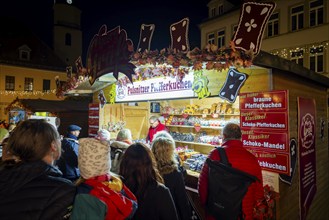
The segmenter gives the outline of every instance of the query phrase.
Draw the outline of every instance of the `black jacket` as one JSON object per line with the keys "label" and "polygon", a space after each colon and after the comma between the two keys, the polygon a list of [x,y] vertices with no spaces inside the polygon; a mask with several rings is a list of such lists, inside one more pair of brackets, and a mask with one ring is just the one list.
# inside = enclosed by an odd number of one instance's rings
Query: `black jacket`
{"label": "black jacket", "polygon": [[182,173],[180,171],[174,170],[173,172],[166,174],[163,175],[164,181],[165,181],[165,185],[169,188],[175,204],[179,218],[181,220],[187,220],[191,219],[192,213],[190,205],[187,196],[185,188],[184,178]]}
{"label": "black jacket", "polygon": [[48,220],[63,219],[64,215],[67,214],[67,209],[73,202],[76,191],[76,187],[68,180],[61,178],[61,172],[56,168],[41,161],[36,162],[22,163],[9,165],[5,163],[1,165],[0,170],[0,217],[2,220],[9,219],[32,220],[42,219],[43,220]]}
{"label": "black jacket", "polygon": [[177,212],[171,195],[169,189],[162,184],[154,185],[149,186],[144,194],[144,198],[137,198],[138,202],[138,208],[133,218],[133,219],[138,220],[178,220]]}

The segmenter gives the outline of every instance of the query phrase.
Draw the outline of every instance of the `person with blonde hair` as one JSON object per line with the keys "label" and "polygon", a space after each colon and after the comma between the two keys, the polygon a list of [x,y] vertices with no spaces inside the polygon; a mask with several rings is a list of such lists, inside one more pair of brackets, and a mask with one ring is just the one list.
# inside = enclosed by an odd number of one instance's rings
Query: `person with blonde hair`
{"label": "person with blonde hair", "polygon": [[184,220],[191,219],[192,214],[191,209],[185,189],[184,177],[181,171],[180,171],[178,162],[176,158],[175,149],[175,143],[173,139],[169,133],[160,133],[159,131],[153,140],[151,148],[154,155],[157,163],[157,167],[160,173],[164,180],[165,185],[169,188],[175,204],[177,210],[178,216],[180,220]]}
{"label": "person with blonde hair", "polygon": [[0,165],[0,215],[2,220],[9,219],[63,219],[69,212],[69,208],[73,203],[76,192],[76,187],[69,180],[62,178],[62,174],[54,165],[55,161],[61,156],[61,145],[60,136],[55,127],[42,119],[32,119],[20,122],[11,134],[6,145],[6,149],[13,157],[6,160]]}

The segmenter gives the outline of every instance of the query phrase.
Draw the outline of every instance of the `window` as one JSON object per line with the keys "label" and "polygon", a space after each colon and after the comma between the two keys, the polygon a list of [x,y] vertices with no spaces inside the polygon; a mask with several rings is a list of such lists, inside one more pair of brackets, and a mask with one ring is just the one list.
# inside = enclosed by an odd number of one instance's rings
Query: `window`
{"label": "window", "polygon": [[208,34],[207,40],[208,42],[208,44],[215,44],[215,37],[214,33],[210,33],[212,34]]}
{"label": "window", "polygon": [[223,30],[221,30],[217,32],[217,44],[218,48],[221,48],[225,46],[225,31]]}
{"label": "window", "polygon": [[318,0],[310,3],[310,27],[318,25],[323,24],[324,17],[323,4],[323,0]]}
{"label": "window", "polygon": [[66,33],[65,38],[65,45],[70,46],[71,46],[71,34],[70,33]]}
{"label": "window", "polygon": [[6,76],[5,79],[5,90],[7,90],[14,91],[15,89],[15,77],[13,76]]}
{"label": "window", "polygon": [[48,80],[44,79],[43,82],[43,91],[45,92],[50,91],[50,80]]}
{"label": "window", "polygon": [[18,48],[19,52],[19,58],[20,60],[24,60],[26,61],[30,60],[30,56],[31,50],[27,45],[23,45]]}
{"label": "window", "polygon": [[275,36],[279,34],[279,13],[273,13],[268,22],[267,29],[267,37],[271,37]]}
{"label": "window", "polygon": [[24,89],[24,91],[33,91],[33,78],[25,78]]}
{"label": "window", "polygon": [[211,8],[210,11],[210,17],[212,17],[216,16],[216,8]]}
{"label": "window", "polygon": [[291,30],[294,31],[301,29],[304,27],[304,6],[299,6],[291,9]]}
{"label": "window", "polygon": [[290,60],[295,62],[300,65],[303,66],[304,50],[300,49],[301,50],[298,50],[291,52],[290,57],[291,59]]}
{"label": "window", "polygon": [[219,5],[218,10],[218,14],[220,15],[224,13],[224,6],[223,5]]}
{"label": "window", "polygon": [[322,45],[321,47],[314,47],[310,49],[310,70],[312,70],[318,73],[322,73],[324,70],[324,66],[323,68],[324,62],[324,57],[323,53],[324,49]]}

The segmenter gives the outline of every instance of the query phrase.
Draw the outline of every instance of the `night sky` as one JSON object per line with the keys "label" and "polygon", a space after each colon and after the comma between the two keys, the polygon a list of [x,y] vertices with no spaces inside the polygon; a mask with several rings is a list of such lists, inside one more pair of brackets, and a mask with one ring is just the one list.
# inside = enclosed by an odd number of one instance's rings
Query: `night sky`
{"label": "night sky", "polygon": [[[200,45],[200,32],[198,26],[203,20],[207,19],[208,11],[207,4],[210,0],[168,0],[164,1],[150,0],[141,0],[137,1],[127,0],[96,0],[90,1],[86,0],[81,1],[80,6],[82,12],[81,19],[82,23],[83,39],[83,49],[85,53],[92,38],[98,31],[102,24],[106,24],[109,30],[118,26],[126,30],[129,38],[133,41],[135,48],[138,46],[139,34],[141,24],[155,24],[155,30],[151,45],[152,50],[166,48],[170,46],[170,34],[169,29],[170,25],[186,17],[190,19],[189,33],[190,45],[193,48]],[[31,28],[33,32],[49,45],[52,46],[52,23],[53,25],[52,10],[54,0],[17,0],[15,1],[11,0],[2,3],[0,15],[14,17],[21,21]]]}

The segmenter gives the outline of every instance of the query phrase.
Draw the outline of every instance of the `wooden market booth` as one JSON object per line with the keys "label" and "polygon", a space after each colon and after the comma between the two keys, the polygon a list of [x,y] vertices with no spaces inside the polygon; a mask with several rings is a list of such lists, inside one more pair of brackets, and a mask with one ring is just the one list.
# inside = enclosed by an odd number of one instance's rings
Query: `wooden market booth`
{"label": "wooden market booth", "polygon": [[[276,131],[272,132],[286,135],[286,140],[281,141],[285,146],[285,151],[261,149],[264,154],[269,153],[278,159],[273,161],[287,168],[283,172],[269,168],[263,172],[264,183],[272,186],[277,194],[275,211],[277,219],[297,219],[301,214],[299,209],[301,200],[309,205],[302,208],[307,212],[307,219],[325,219],[328,215],[326,208],[326,202],[329,198],[329,176],[328,171],[329,167],[328,150],[328,95],[329,79],[313,72],[295,63],[261,51],[253,61],[253,66],[246,68],[239,68],[239,72],[247,74],[247,78],[240,89],[239,94],[248,94],[252,97],[267,97],[272,91],[276,95],[280,95],[284,91],[287,108],[284,112],[288,121],[283,121],[287,128],[286,132]],[[225,83],[228,71],[204,70],[202,74],[209,79],[208,90],[210,95],[199,100],[196,93],[194,97],[158,99],[158,93],[152,93],[153,99],[145,100],[130,100],[113,104],[106,103],[98,108],[99,120],[99,127],[109,128],[110,123],[114,138],[121,126],[131,129],[135,140],[146,138],[148,126],[148,119],[150,115],[168,115],[169,112],[163,112],[166,107],[171,107],[171,111],[179,110],[174,115],[182,115],[187,108],[194,105],[201,106],[198,112],[188,112],[189,116],[197,115],[199,116],[203,114],[200,109],[207,109],[209,116],[213,103],[229,103],[218,96],[220,90]],[[315,114],[313,135],[315,151],[313,157],[315,162],[312,166],[314,174],[311,178],[314,186],[310,191],[301,178],[300,171],[305,175],[305,171],[301,171],[300,160],[303,156],[298,153],[303,150],[300,146],[300,133],[302,128],[298,118],[301,113],[298,104],[299,97],[310,100],[314,103]],[[197,188],[198,172],[190,171],[186,181],[188,195],[193,198],[196,208],[202,217],[204,211],[198,203]],[[186,146],[204,154],[209,153],[216,144],[189,143],[191,141],[177,141],[176,146]],[[240,122],[244,120],[241,111],[241,97],[236,100],[231,106],[233,110],[232,114],[219,114],[219,119],[226,115],[233,116],[237,114]],[[198,133],[193,125],[186,128],[179,128],[176,132],[185,132]],[[114,87],[119,88],[114,83],[100,90],[104,94],[110,94]],[[94,91],[93,102],[97,106],[101,106],[99,98],[100,91]],[[157,113],[152,112],[152,103],[160,103],[162,112]],[[292,140],[297,141],[297,150],[293,156],[290,147],[292,147]],[[302,197],[305,191],[314,197],[309,201]],[[210,134],[220,134],[220,128],[213,128]],[[257,113],[261,115],[262,111],[258,109]],[[109,100],[111,95],[105,95]],[[286,171],[291,168],[293,172]],[[267,121],[266,117],[261,120]],[[165,78],[160,80],[164,82]],[[302,186],[306,188],[301,190]],[[271,141],[271,137],[267,141]]]}
{"label": "wooden market booth", "polygon": [[[111,131],[113,136],[123,127],[129,128],[133,134],[133,140],[142,141],[146,136],[149,125],[148,118],[152,115],[162,116],[176,142],[176,146],[181,148],[181,153],[185,149],[207,155],[213,148],[221,143],[221,129],[227,121],[239,122],[243,133],[242,140],[246,148],[256,156],[263,171],[263,184],[271,187],[275,204],[273,211],[274,219],[328,219],[327,204],[329,197],[328,98],[329,79],[282,58],[260,51],[260,42],[253,48],[236,47],[235,43],[241,42],[239,36],[243,36],[247,39],[249,34],[240,30],[241,19],[230,49],[224,50],[210,46],[205,50],[194,49],[190,51],[186,39],[180,41],[178,46],[173,39],[187,36],[185,28],[185,35],[176,35],[172,33],[172,48],[155,52],[149,51],[149,40],[143,53],[139,49],[132,55],[132,43],[127,37],[126,32],[118,27],[110,31],[103,25],[90,44],[87,55],[87,67],[83,68],[80,58],[77,67],[77,74],[67,81],[72,84],[87,75],[91,86],[95,83],[105,82],[101,89],[93,90],[93,103],[89,107],[89,136],[94,136],[99,128],[105,128]],[[199,205],[197,190],[198,172],[201,164],[194,164],[193,169],[189,169],[186,184],[187,193],[192,198],[194,207],[202,218],[205,210]],[[171,30],[177,30],[179,23],[186,27],[188,20],[183,20],[171,26]],[[75,86],[69,93],[78,93],[80,88]],[[119,43],[121,48],[113,47]],[[253,55],[250,50],[257,50]],[[192,158],[191,153],[185,158]],[[273,12],[273,7],[267,13]]]}

